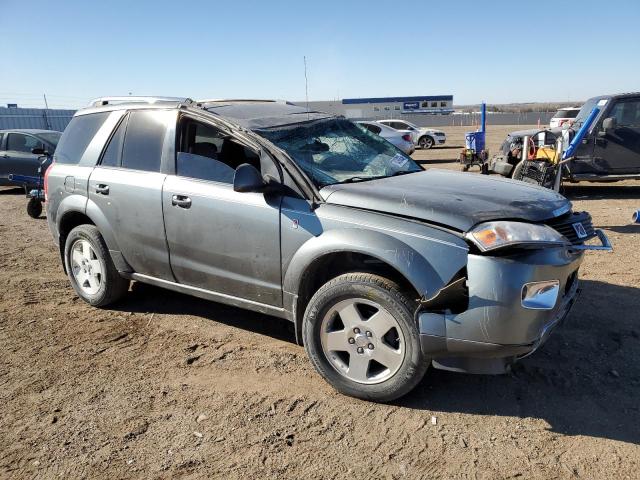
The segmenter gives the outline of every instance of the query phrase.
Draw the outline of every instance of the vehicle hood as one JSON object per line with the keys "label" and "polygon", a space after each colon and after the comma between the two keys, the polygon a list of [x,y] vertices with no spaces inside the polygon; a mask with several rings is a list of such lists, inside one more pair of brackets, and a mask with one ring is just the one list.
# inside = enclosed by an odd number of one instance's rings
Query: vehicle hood
{"label": "vehicle hood", "polygon": [[505,219],[533,222],[542,222],[563,214],[571,210],[571,203],[563,196],[551,190],[517,181],[493,177],[436,169],[430,169],[422,172],[356,183],[330,185],[322,188],[321,193],[326,203],[382,212],[413,218],[463,231],[467,231],[477,224],[485,221]]}
{"label": "vehicle hood", "polygon": [[445,133],[441,130],[430,128],[420,128],[421,133],[422,132],[429,133]]}

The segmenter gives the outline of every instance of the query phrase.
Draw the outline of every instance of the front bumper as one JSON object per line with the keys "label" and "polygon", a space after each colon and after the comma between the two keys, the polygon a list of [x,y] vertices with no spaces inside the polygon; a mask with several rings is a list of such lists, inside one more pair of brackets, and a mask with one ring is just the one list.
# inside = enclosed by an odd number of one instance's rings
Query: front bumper
{"label": "front bumper", "polygon": [[435,135],[434,138],[435,144],[438,145],[444,145],[446,142],[446,136],[441,136]]}
{"label": "front bumper", "polygon": [[[546,341],[555,327],[567,316],[578,295],[578,270],[584,254],[566,247],[532,251],[507,257],[495,257],[480,255],[470,255],[467,267],[468,309],[458,314],[446,313],[418,312],[421,345],[424,355],[432,359],[434,367],[470,373],[504,373],[510,364],[516,360],[532,353]],[[558,280],[560,284],[558,297],[553,308],[546,310],[526,308],[522,304],[522,289],[525,283]]]}

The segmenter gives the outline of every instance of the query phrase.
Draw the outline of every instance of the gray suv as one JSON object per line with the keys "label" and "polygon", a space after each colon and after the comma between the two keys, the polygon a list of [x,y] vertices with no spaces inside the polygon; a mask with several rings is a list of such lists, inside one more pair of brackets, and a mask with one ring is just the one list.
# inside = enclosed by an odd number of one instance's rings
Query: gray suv
{"label": "gray suv", "polygon": [[[589,214],[573,212],[569,201],[555,192],[514,181],[432,169],[424,172],[411,158],[381,138],[343,118],[276,101],[191,101],[184,98],[103,98],[75,114],[60,142],[46,180],[48,221],[73,289],[88,303],[102,308],[124,296],[132,280],[288,319],[318,372],[341,393],[378,401],[390,401],[412,390],[429,366],[461,372],[502,373],[514,361],[536,350],[566,315],[576,298],[578,270],[586,248],[611,249],[603,233],[593,228]],[[600,238],[602,246],[584,244],[593,237]]]}

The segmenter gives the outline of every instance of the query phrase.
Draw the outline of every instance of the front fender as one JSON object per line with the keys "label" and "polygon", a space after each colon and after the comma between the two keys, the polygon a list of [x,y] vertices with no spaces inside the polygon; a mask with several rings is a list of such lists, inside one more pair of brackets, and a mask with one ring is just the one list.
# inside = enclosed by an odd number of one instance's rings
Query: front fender
{"label": "front fender", "polygon": [[[347,228],[336,230],[330,230],[308,240],[299,248],[292,258],[284,276],[283,289],[286,294],[291,294],[294,298],[298,295],[303,275],[310,266],[322,257],[337,252],[349,252],[369,255],[391,266],[403,275],[422,297],[436,292],[445,285],[460,268],[464,267],[466,260],[466,251],[442,242],[430,241],[424,237],[418,239],[407,234],[405,238],[377,231],[355,228]],[[449,257],[449,266],[458,265],[451,268],[437,268],[444,257]]]}

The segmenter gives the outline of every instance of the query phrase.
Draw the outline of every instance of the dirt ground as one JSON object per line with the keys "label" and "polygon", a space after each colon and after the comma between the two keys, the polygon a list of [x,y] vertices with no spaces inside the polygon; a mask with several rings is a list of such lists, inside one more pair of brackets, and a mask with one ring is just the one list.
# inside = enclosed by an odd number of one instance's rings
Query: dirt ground
{"label": "dirt ground", "polygon": [[[615,247],[615,253],[587,253],[581,272],[583,295],[565,323],[541,350],[517,365],[509,376],[472,376],[430,370],[414,392],[392,405],[373,404],[336,394],[315,372],[284,321],[139,284],[115,308],[95,310],[77,299],[64,274],[44,219],[32,220],[25,214],[26,201],[17,189],[0,192],[0,478],[301,478],[310,479],[353,478],[570,479],[640,478],[640,253],[640,225],[630,225],[632,210],[640,208],[640,183],[617,184],[568,186],[565,191],[577,208],[591,211],[596,225],[606,230]],[[467,127],[448,128],[448,147],[413,154],[426,167],[458,168],[454,162]],[[489,127],[489,147],[494,153],[506,132],[515,127]]]}

